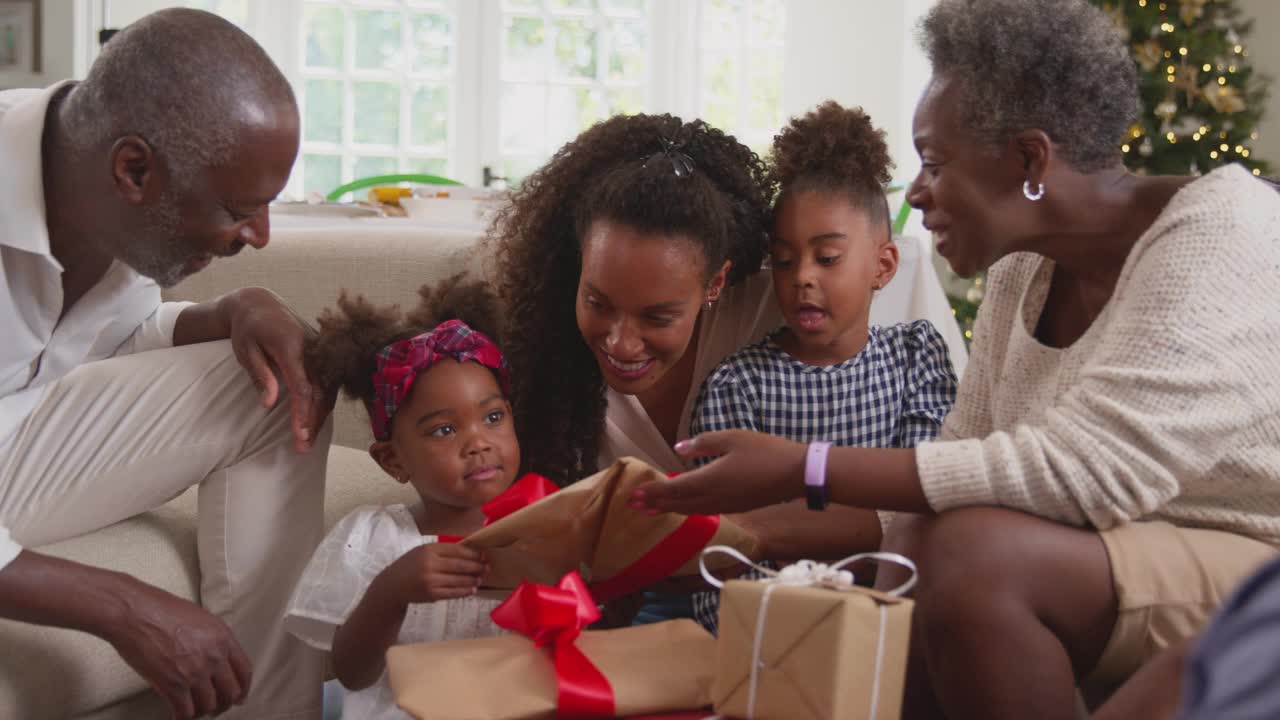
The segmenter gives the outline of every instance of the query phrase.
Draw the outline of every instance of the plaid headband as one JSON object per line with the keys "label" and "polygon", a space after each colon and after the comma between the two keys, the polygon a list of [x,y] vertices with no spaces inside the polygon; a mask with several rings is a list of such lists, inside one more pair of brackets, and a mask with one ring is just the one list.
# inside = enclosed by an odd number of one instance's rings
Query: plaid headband
{"label": "plaid headband", "polygon": [[472,329],[460,320],[450,320],[425,333],[390,344],[378,352],[373,380],[375,400],[370,412],[372,430],[376,440],[385,441],[390,438],[391,419],[407,397],[416,377],[444,358],[451,358],[459,362],[474,361],[495,371],[504,392],[509,392],[509,368],[499,348],[489,337]]}

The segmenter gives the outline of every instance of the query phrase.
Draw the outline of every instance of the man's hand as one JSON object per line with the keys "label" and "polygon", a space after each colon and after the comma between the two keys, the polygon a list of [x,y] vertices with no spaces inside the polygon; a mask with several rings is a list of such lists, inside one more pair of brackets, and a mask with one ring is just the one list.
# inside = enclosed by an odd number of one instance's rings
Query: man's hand
{"label": "man's hand", "polygon": [[303,358],[305,341],[315,331],[288,308],[279,296],[263,288],[243,288],[210,301],[189,307],[182,311],[175,326],[173,339],[175,347],[230,338],[237,359],[260,390],[263,408],[273,408],[282,395],[277,372],[283,380],[290,397],[291,425],[297,451],[306,452],[311,448],[336,400],[336,392],[326,392],[312,383],[306,371]]}
{"label": "man's hand", "polygon": [[273,408],[282,396],[276,373],[277,369],[290,396],[291,422],[296,448],[301,453],[309,450],[332,407],[335,396],[327,394],[311,382],[306,371],[303,358],[305,342],[312,330],[293,313],[277,295],[262,288],[245,288],[222,298],[229,322],[230,337],[236,357],[249,373],[262,395],[263,408]]}
{"label": "man's hand", "polygon": [[742,512],[793,499],[804,494],[803,477],[806,445],[765,434],[745,431],[724,431],[705,434],[677,444],[676,451],[686,458],[723,456],[700,468],[681,474],[674,478],[642,484],[634,492],[631,502],[633,508],[655,512],[676,512],[686,514],[718,514]]}
{"label": "man's hand", "polygon": [[175,718],[188,719],[223,712],[233,704],[243,703],[250,690],[251,664],[225,624],[202,608],[124,574],[24,550],[0,572],[0,618],[83,631],[107,640],[171,707]]}
{"label": "man's hand", "polygon": [[249,692],[252,672],[250,660],[225,624],[207,611],[187,601],[145,584],[139,583],[123,598],[127,609],[123,618],[104,634],[124,660],[147,681],[154,691],[171,706],[174,717],[183,720],[221,714],[235,704],[243,703]]}

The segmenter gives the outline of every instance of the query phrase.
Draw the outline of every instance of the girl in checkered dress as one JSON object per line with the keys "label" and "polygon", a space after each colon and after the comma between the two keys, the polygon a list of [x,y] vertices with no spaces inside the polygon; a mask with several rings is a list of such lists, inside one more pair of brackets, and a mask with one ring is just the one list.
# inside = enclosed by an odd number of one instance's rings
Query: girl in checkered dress
{"label": "girl in checkered dress", "polygon": [[[780,189],[775,205],[769,262],[776,299],[786,325],[725,359],[706,379],[695,407],[690,435],[729,429],[756,430],[802,442],[825,441],[842,446],[906,448],[936,436],[955,399],[957,380],[943,338],[927,320],[886,327],[869,326],[871,297],[892,279],[898,266],[898,250],[892,239],[885,189],[892,166],[883,136],[864,112],[828,102],[790,124],[774,141],[771,171]],[[694,616],[708,628],[715,630],[718,593],[697,593],[694,599]]]}
{"label": "girl in checkered dress", "polygon": [[336,676],[346,689],[342,718],[377,720],[408,718],[394,703],[383,660],[389,645],[483,637],[503,633],[489,617],[498,601],[475,594],[486,568],[484,555],[452,541],[483,526],[482,505],[508,488],[519,469],[520,454],[507,397],[508,367],[495,341],[485,334],[497,326],[497,302],[484,285],[457,276],[435,288],[423,287],[420,307],[404,316],[397,307],[377,308],[362,298],[339,297],[338,308],[320,316],[320,334],[307,348],[308,367],[325,388],[342,387],[367,407],[375,440],[369,452],[388,477],[415,490],[417,503],[358,507],[337,523],[318,547],[299,582],[285,616],[285,628],[305,642],[329,654]]}

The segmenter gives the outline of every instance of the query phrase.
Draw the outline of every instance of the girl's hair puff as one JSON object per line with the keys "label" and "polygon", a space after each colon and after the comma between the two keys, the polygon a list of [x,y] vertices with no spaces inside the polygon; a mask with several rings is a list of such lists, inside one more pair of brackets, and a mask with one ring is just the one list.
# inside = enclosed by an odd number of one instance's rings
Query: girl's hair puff
{"label": "girl's hair puff", "polygon": [[[761,159],[733,137],[700,121],[687,122],[670,115],[615,116],[590,128],[559,150],[543,167],[525,179],[495,219],[491,231],[500,295],[506,308],[506,351],[512,368],[514,414],[527,468],[564,484],[595,471],[606,408],[605,381],[576,324],[575,305],[581,267],[581,239],[594,220],[605,219],[646,231],[687,237],[703,254],[708,281],[727,259],[733,263],[727,279],[730,286],[759,271],[767,247],[769,211],[773,188]],[[675,172],[687,159],[693,172]]]}
{"label": "girl's hair puff", "polygon": [[482,282],[467,280],[464,272],[443,280],[434,286],[425,284],[419,288],[419,303],[408,314],[402,313],[399,305],[377,306],[361,295],[352,296],[346,289],[340,292],[336,307],[324,309],[318,319],[319,332],[306,343],[305,354],[306,364],[315,381],[328,392],[341,388],[349,398],[362,400],[367,407],[374,401],[373,375],[376,369],[376,354],[390,344],[431,330],[443,322],[455,319],[488,336],[501,346],[498,302],[492,290]]}
{"label": "girl's hair puff", "polygon": [[891,171],[894,166],[889,154],[884,131],[875,127],[870,118],[861,108],[846,108],[833,101],[828,101],[801,117],[795,118],[774,138],[771,156],[771,177],[781,190],[775,208],[792,192],[844,193],[855,206],[868,213],[874,223],[890,224],[885,190],[892,178]]}

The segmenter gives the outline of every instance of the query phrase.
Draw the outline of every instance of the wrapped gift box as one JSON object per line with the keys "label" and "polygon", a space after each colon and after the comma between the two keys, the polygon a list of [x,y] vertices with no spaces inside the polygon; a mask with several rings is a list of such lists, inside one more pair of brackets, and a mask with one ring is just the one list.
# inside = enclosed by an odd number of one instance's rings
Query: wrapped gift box
{"label": "wrapped gift box", "polygon": [[469,640],[394,646],[387,653],[387,671],[397,705],[419,720],[526,720],[561,717],[610,717],[683,711],[709,706],[717,640],[690,619],[606,631],[581,630],[600,616],[582,580],[570,573],[557,587],[522,586],[492,614],[496,623],[519,634]]}
{"label": "wrapped gift box", "polygon": [[[486,553],[491,569],[486,579],[486,587],[512,589],[524,581],[551,586],[567,573],[577,570],[590,585],[597,601],[602,602],[642,589],[666,577],[698,574],[698,555],[707,544],[727,545],[754,559],[760,542],[755,536],[730,521],[716,516],[650,515],[629,507],[632,491],[642,483],[663,478],[662,473],[634,458],[623,458],[605,470],[500,517],[461,541]],[[737,563],[731,558],[718,558],[720,569]]]}
{"label": "wrapped gift box", "polygon": [[722,588],[716,680],[712,692],[715,710],[722,715],[759,720],[829,720],[836,718],[895,720],[900,717],[913,601],[854,586],[838,588],[787,585],[768,581],[730,581]]}

